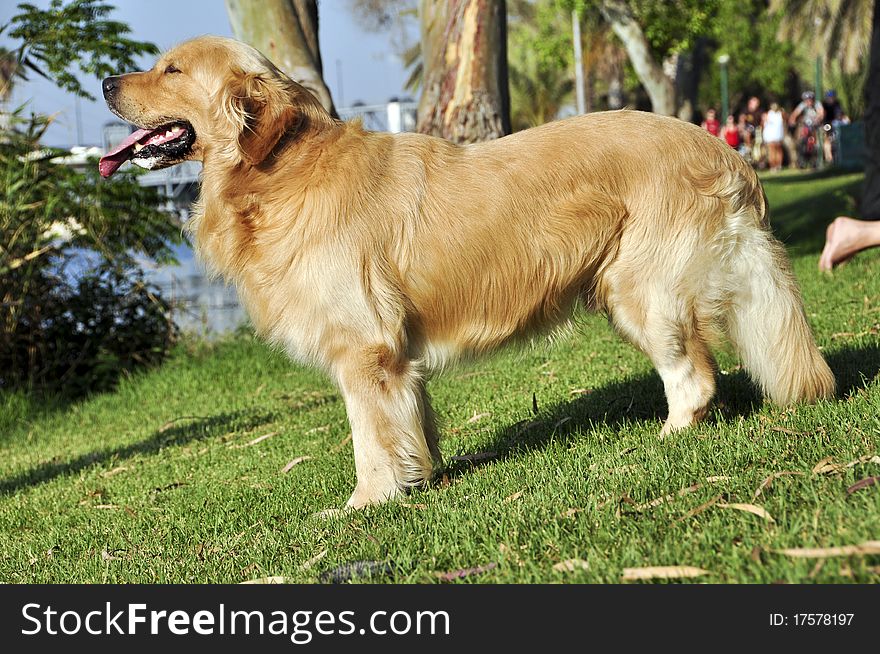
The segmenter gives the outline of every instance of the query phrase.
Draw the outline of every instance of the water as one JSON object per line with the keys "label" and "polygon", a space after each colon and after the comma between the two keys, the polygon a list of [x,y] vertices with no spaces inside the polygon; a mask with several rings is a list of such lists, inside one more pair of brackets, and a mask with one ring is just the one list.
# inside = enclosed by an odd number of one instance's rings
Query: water
{"label": "water", "polygon": [[191,247],[187,243],[174,247],[178,265],[157,266],[153,264],[144,264],[147,279],[158,287],[164,299],[174,306],[173,320],[182,330],[208,336],[223,334],[234,330],[246,322],[247,318],[234,289],[221,281],[210,279],[205,273],[204,267],[197,260]]}

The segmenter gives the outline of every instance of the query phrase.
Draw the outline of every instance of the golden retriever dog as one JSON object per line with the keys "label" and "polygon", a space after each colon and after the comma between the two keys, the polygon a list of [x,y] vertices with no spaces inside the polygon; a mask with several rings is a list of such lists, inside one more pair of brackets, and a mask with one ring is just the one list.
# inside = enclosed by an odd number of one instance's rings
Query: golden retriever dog
{"label": "golden retriever dog", "polygon": [[321,367],[341,389],[351,426],[357,482],[348,507],[380,503],[429,478],[442,459],[425,379],[448,363],[565,324],[576,304],[607,314],[615,329],[650,358],[663,381],[669,410],[662,433],[687,427],[704,417],[715,390],[715,369],[709,347],[713,334],[727,334],[765,395],[782,404],[832,397],[835,380],[815,344],[786,255],[769,230],[766,199],[754,171],[723,141],[679,120],[633,111],[597,113],[555,122],[486,143],[460,146],[427,135],[367,133],[358,121],[333,120],[312,95],[250,46],[224,38],[200,37],[166,52],[151,70],[107,78],[102,87],[110,110],[140,128],[99,163],[106,177],[128,159],[146,168],[159,168],[192,158],[203,162],[201,193],[188,228],[204,264],[236,287],[258,333],[297,360]]}

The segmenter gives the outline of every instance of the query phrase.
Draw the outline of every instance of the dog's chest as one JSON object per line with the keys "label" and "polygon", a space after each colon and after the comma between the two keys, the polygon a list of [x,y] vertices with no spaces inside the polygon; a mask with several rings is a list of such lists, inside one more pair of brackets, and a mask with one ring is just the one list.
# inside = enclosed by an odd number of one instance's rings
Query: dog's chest
{"label": "dog's chest", "polygon": [[242,276],[237,284],[241,298],[258,334],[284,349],[293,358],[301,362],[328,369],[342,352],[364,342],[381,342],[382,332],[366,294],[358,266],[341,251],[331,252],[325,247],[300,252],[263,271],[252,270]]}

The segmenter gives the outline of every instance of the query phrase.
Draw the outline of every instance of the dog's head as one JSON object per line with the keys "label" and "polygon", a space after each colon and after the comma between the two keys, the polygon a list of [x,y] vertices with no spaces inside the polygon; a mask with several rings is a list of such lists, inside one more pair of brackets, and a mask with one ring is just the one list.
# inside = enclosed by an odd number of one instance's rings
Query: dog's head
{"label": "dog's head", "polygon": [[102,176],[110,177],[127,159],[146,169],[159,169],[187,160],[217,156],[232,164],[242,162],[255,166],[263,162],[288,132],[316,120],[329,121],[329,116],[310,92],[284,75],[263,55],[249,46],[231,39],[216,37],[201,37],[184,43],[165,53],[149,71],[109,77],[103,81],[103,92],[110,111],[139,128],[102,158],[99,167]]}

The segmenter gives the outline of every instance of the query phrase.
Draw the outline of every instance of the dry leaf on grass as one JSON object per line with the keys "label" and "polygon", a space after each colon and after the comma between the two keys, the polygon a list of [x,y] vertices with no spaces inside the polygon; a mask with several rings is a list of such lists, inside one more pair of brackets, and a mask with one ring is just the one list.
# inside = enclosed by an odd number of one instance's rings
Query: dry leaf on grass
{"label": "dry leaf on grass", "polygon": [[270,576],[241,582],[240,585],[273,584],[282,584],[293,583],[292,580],[290,582],[287,577],[281,576]]}
{"label": "dry leaf on grass", "polygon": [[853,467],[860,464],[869,463],[875,463],[880,464],[880,456],[872,454],[868,454],[858,458],[845,464],[841,463],[834,463],[832,457],[826,457],[817,462],[811,471],[815,474],[827,474],[839,472]]}
{"label": "dry leaf on grass", "polygon": [[570,508],[561,514],[562,518],[563,517],[569,518],[584,510],[580,508]]}
{"label": "dry leaf on grass", "polygon": [[[678,491],[642,504],[634,505],[635,510],[640,511],[658,506],[666,502],[673,500],[677,497],[681,497],[696,491],[702,487],[702,483],[697,483]],[[714,483],[729,480],[730,476],[711,476],[704,479],[708,483]]]}
{"label": "dry leaf on grass", "polygon": [[673,500],[677,497],[681,497],[685,495],[693,492],[701,488],[701,484],[698,483],[691,486],[681,489],[675,493],[672,493],[655,499],[645,503],[635,505],[634,509],[638,511],[642,511],[648,508],[652,508],[660,505],[666,502]]}
{"label": "dry leaf on grass", "polygon": [[491,416],[491,413],[486,412],[482,413],[478,413],[475,411],[473,415],[465,422],[468,424],[473,424],[487,417]]}
{"label": "dry leaf on grass", "polygon": [[774,426],[769,429],[773,431],[790,435],[799,436],[805,436],[810,435],[810,432],[805,432],[797,431],[790,429],[778,426]]}
{"label": "dry leaf on grass", "polygon": [[508,496],[504,498],[503,503],[508,503],[513,502],[519,499],[524,493],[524,489]]}
{"label": "dry leaf on grass", "polygon": [[497,567],[497,563],[492,563],[470,568],[460,569],[444,573],[438,572],[434,574],[442,581],[448,582],[484,573]]}
{"label": "dry leaf on grass", "polygon": [[753,499],[757,499],[763,491],[767,489],[775,479],[785,476],[794,475],[801,476],[805,473],[798,471],[780,471],[772,474],[765,478],[753,495]]}
{"label": "dry leaf on grass", "polygon": [[615,517],[620,518],[624,515],[623,506],[624,504],[635,507],[636,503],[628,495],[624,494],[614,500],[616,501]]}
{"label": "dry leaf on grass", "polygon": [[312,458],[311,456],[305,455],[296,458],[292,460],[283,467],[281,471],[282,473],[286,473],[290,471],[294,467],[299,464],[305,461],[311,460]]}
{"label": "dry leaf on grass", "polygon": [[112,504],[97,504],[92,507],[92,508],[97,509],[101,509],[114,510],[119,508],[118,505]]}
{"label": "dry leaf on grass", "polygon": [[109,470],[101,473],[101,476],[106,478],[113,476],[122,472],[129,469],[125,466],[119,466]]}
{"label": "dry leaf on grass", "polygon": [[860,464],[869,463],[880,464],[880,456],[876,455],[865,455],[844,465],[846,468],[850,468]]}
{"label": "dry leaf on grass", "polygon": [[352,441],[352,435],[350,432],[345,438],[332,448],[331,453],[335,453],[342,449],[349,443]]}
{"label": "dry leaf on grass", "polygon": [[422,503],[409,503],[399,502],[399,506],[406,508],[411,508],[421,510],[427,509],[427,505]]}
{"label": "dry leaf on grass", "polygon": [[573,572],[577,570],[588,570],[589,566],[588,562],[578,558],[570,559],[558,563],[552,566],[554,571],[561,572]]}
{"label": "dry leaf on grass", "polygon": [[880,541],[867,541],[860,544],[834,547],[816,548],[785,548],[774,550],[774,552],[788,556],[798,558],[825,558],[841,556],[853,556],[876,555],[880,554]]}
{"label": "dry leaf on grass", "polygon": [[273,436],[278,434],[278,432],[269,432],[250,441],[245,444],[231,444],[229,447],[233,449],[239,449],[249,447],[257,444]]}
{"label": "dry leaf on grass", "polygon": [[762,507],[753,504],[743,503],[719,503],[716,505],[720,508],[727,508],[750,513],[759,517],[769,522],[775,522],[772,516]]}
{"label": "dry leaf on grass", "polygon": [[847,488],[847,494],[848,496],[860,490],[867,488],[880,482],[880,476],[872,476],[860,480],[855,483],[851,486]]}
{"label": "dry leaf on grass", "polygon": [[813,579],[816,577],[823,567],[826,559],[818,559],[816,563],[811,571],[808,575],[808,579]]}
{"label": "dry leaf on grass", "polygon": [[845,468],[843,465],[833,463],[833,457],[828,456],[823,458],[815,464],[811,471],[814,474],[827,474],[839,471]]}
{"label": "dry leaf on grass", "polygon": [[690,566],[648,566],[650,567],[625,568],[622,577],[622,581],[630,581],[660,579],[693,578],[709,574],[710,572],[701,568]]}
{"label": "dry leaf on grass", "polygon": [[696,507],[674,521],[677,523],[696,516],[712,506],[722,498],[721,493],[712,498],[708,501]]}
{"label": "dry leaf on grass", "polygon": [[325,549],[317,554],[306,561],[300,566],[300,570],[307,570],[326,556],[329,550]]}

